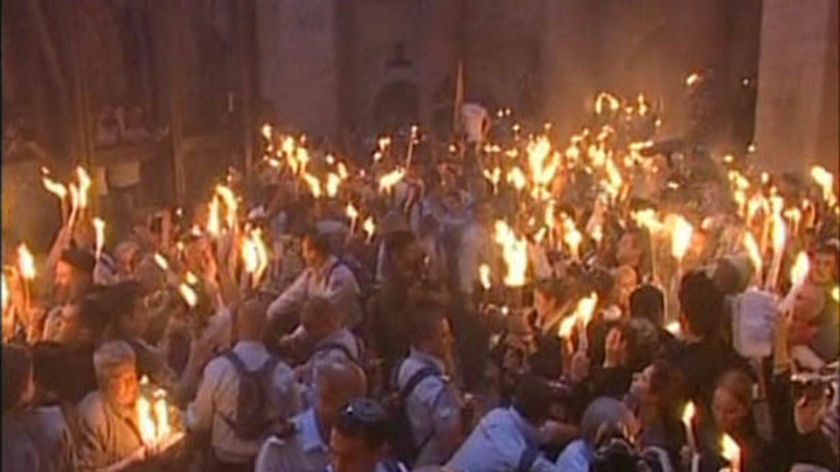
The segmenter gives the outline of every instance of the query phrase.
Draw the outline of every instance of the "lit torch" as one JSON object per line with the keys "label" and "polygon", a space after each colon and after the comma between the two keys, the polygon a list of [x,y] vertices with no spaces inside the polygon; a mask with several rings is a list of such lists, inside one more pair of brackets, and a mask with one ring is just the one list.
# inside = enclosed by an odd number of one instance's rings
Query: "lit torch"
{"label": "lit torch", "polygon": [[62,224],[66,224],[68,216],[67,199],[68,192],[67,187],[63,184],[55,181],[44,175],[42,178],[42,182],[45,189],[59,198],[62,218]]}
{"label": "lit torch", "polygon": [[83,210],[87,208],[88,204],[88,198],[89,190],[92,184],[92,180],[87,172],[83,167],[79,166],[76,170],[78,180],[79,184],[79,207]]}
{"label": "lit torch", "polygon": [[507,267],[507,272],[504,278],[505,285],[512,287],[520,287],[525,285],[528,259],[528,248],[527,241],[524,237],[518,238],[506,222],[500,220],[495,223],[495,241],[502,247],[504,260]]}
{"label": "lit torch", "polygon": [[96,243],[95,256],[98,261],[101,257],[102,251],[104,246],[105,232],[105,222],[101,219],[97,217],[92,220],[92,224],[95,231]]}
{"label": "lit torch", "polygon": [[575,311],[575,317],[577,320],[580,336],[579,351],[586,352],[588,348],[588,338],[586,329],[594,313],[598,300],[597,294],[593,292],[588,296],[583,298],[579,301]]}

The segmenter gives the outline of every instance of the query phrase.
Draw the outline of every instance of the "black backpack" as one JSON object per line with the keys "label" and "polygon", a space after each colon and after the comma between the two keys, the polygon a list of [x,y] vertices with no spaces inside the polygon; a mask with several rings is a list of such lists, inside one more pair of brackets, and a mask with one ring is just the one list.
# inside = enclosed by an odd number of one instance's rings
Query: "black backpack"
{"label": "black backpack", "polygon": [[266,412],[269,389],[272,385],[274,374],[279,358],[271,355],[259,369],[250,372],[240,358],[233,351],[229,351],[223,355],[233,364],[236,369],[239,380],[239,387],[237,397],[237,406],[234,419],[222,417],[240,439],[252,441],[262,439],[268,434],[276,419],[272,418],[266,418]]}
{"label": "black backpack", "polygon": [[433,433],[422,439],[419,445],[415,445],[413,436],[411,423],[407,411],[407,399],[421,382],[431,376],[443,377],[438,369],[432,366],[424,366],[413,374],[408,380],[404,388],[398,389],[398,374],[403,362],[399,362],[394,370],[391,384],[398,390],[388,395],[384,402],[389,413],[390,422],[389,426],[388,437],[396,459],[410,467],[413,466],[420,452],[431,439]]}

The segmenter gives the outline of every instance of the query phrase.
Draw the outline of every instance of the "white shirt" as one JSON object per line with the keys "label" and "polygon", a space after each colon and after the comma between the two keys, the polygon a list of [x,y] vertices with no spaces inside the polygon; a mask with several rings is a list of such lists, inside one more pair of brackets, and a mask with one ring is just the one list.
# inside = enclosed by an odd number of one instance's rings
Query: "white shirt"
{"label": "white shirt", "polygon": [[314,410],[310,408],[292,420],[296,428],[295,434],[289,438],[285,439],[271,437],[263,443],[256,460],[255,472],[323,472],[330,463],[329,446],[320,435]]}
{"label": "white shirt", "polygon": [[[236,417],[239,383],[239,377],[235,367],[230,360],[218,356],[207,365],[194,402],[189,405],[185,420],[188,429],[194,431],[211,431],[211,442],[217,458],[226,462],[236,463],[248,461],[256,455],[260,447],[259,441],[248,441],[238,438],[224,418],[232,419]],[[300,400],[293,373],[287,365],[279,361],[274,373],[274,389],[268,392],[268,399],[266,417],[282,421],[299,412]],[[251,341],[241,341],[234,346],[233,351],[242,361],[249,370],[258,370],[269,358],[269,354],[263,344]]]}
{"label": "white shirt", "polygon": [[467,141],[471,143],[479,142],[483,141],[484,133],[484,123],[490,117],[486,109],[476,104],[467,103],[461,106],[461,118],[464,129],[467,136]]}
{"label": "white shirt", "polygon": [[317,268],[307,268],[298,277],[278,298],[271,303],[268,309],[268,318],[273,320],[282,315],[299,310],[310,297],[321,296],[330,300],[335,308],[346,310],[348,324],[352,326],[361,321],[361,309],[358,298],[361,291],[352,271],[333,256],[330,256],[326,263]]}

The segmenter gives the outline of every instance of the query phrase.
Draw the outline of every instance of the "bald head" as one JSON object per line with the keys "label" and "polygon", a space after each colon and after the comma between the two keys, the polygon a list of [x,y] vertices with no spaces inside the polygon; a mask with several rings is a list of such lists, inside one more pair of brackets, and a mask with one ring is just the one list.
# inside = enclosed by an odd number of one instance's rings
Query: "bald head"
{"label": "bald head", "polygon": [[356,364],[344,361],[328,361],[316,366],[315,385],[318,400],[315,408],[322,421],[326,424],[332,425],[342,408],[352,399],[367,396],[367,380],[364,371]]}
{"label": "bald head", "polygon": [[251,340],[261,340],[265,331],[267,324],[267,319],[266,315],[267,309],[264,303],[256,299],[249,299],[240,308],[238,313],[237,322],[238,334],[240,339]]}

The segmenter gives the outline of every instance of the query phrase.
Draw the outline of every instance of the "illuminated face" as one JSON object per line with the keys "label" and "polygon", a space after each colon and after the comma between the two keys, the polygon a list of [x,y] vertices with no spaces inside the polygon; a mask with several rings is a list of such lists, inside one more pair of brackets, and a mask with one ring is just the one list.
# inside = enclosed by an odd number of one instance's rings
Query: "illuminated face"
{"label": "illuminated face", "polygon": [[375,470],[381,458],[380,451],[371,448],[362,437],[351,437],[343,434],[333,429],[331,434],[330,445],[332,461],[332,467],[335,472],[366,472]]}
{"label": "illuminated face", "polygon": [[84,336],[81,330],[81,324],[78,315],[78,307],[74,304],[67,304],[60,308],[58,327],[52,340],[61,343],[72,343],[81,340]]}
{"label": "illuminated face", "polygon": [[630,296],[637,287],[638,283],[638,278],[635,271],[629,267],[623,267],[618,271],[616,283],[616,291],[618,304],[623,309],[628,310],[630,303]]}
{"label": "illuminated face", "polygon": [[747,407],[737,400],[728,390],[719,387],[714,391],[713,406],[713,412],[715,420],[719,428],[722,432],[729,433],[735,432],[746,418],[748,413]]}
{"label": "illuminated face", "polygon": [[133,407],[139,397],[139,384],[136,372],[134,362],[126,362],[110,370],[107,375],[107,378],[103,380],[102,391],[106,398],[114,404],[120,407],[129,408]]}
{"label": "illuminated face", "polygon": [[76,280],[76,271],[71,265],[64,261],[59,261],[56,266],[55,271],[55,282],[56,286],[59,290],[69,292]]}
{"label": "illuminated face", "polygon": [[814,320],[820,313],[825,303],[825,293],[820,286],[810,283],[806,283],[797,290],[794,300],[793,313],[793,319],[795,323],[807,324]]}
{"label": "illuminated face", "polygon": [[320,263],[320,255],[309,238],[305,238],[302,242],[301,249],[302,253],[302,257],[308,267],[317,267]]}
{"label": "illuminated face", "polygon": [[834,254],[828,253],[817,253],[812,257],[810,275],[811,280],[816,284],[823,285],[827,285],[833,282],[837,277],[837,260]]}

